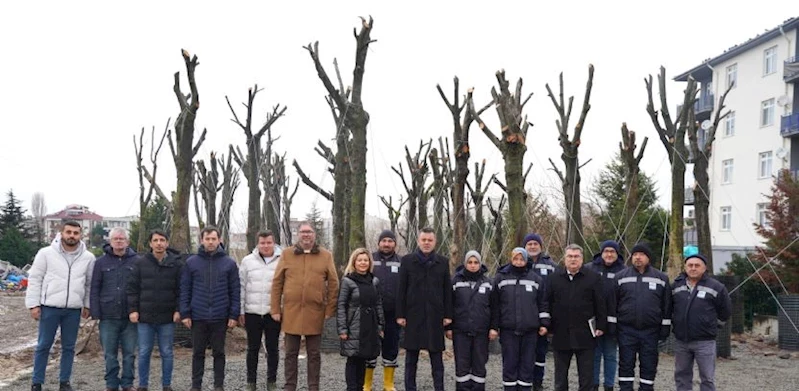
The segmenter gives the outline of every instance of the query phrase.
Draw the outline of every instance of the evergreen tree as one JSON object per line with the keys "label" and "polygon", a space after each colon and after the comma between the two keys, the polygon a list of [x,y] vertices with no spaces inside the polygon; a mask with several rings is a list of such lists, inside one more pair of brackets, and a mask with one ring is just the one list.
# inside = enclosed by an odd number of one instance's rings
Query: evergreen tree
{"label": "evergreen tree", "polygon": [[[767,288],[756,274],[740,287],[740,293],[744,303],[744,322],[746,327],[751,329],[753,322],[754,315],[777,315],[777,306],[775,301],[772,297]],[[749,259],[745,256],[733,253],[731,260],[722,271],[721,275],[735,275],[745,279],[751,276],[755,271],[755,269],[763,266],[765,263],[754,254],[749,254]],[[767,266],[759,271],[773,292],[779,292],[781,288],[777,284]]]}
{"label": "evergreen tree", "polygon": [[595,183],[592,190],[597,197],[598,210],[594,209],[591,213],[593,229],[586,233],[588,243],[597,245],[605,240],[615,240],[624,244],[630,250],[638,240],[649,244],[656,259],[651,260],[653,267],[661,268],[661,254],[665,254],[668,244],[667,226],[668,213],[657,204],[657,197],[655,184],[649,176],[642,172],[638,173],[638,204],[633,213],[633,218],[629,224],[624,222],[625,202],[628,196],[628,192],[625,180],[627,169],[618,152],[599,174],[599,178]]}
{"label": "evergreen tree", "polygon": [[26,211],[22,208],[20,200],[15,197],[13,190],[8,190],[6,203],[0,208],[0,233],[4,233],[8,229],[14,228],[20,232],[25,233],[26,229],[24,225],[25,217],[24,215]]}
{"label": "evergreen tree", "polygon": [[35,238],[35,233],[31,232],[25,225],[25,211],[21,205],[21,201],[14,196],[13,190],[8,190],[6,203],[0,209],[0,260],[4,260],[10,262],[16,266],[21,267],[31,262],[36,251],[33,241]]}
{"label": "evergreen tree", "polygon": [[324,247],[329,248],[327,237],[324,227],[324,222],[322,218],[321,211],[317,207],[315,201],[311,207],[310,211],[306,214],[305,218],[313,227],[316,232],[316,241],[319,245]]}
{"label": "evergreen tree", "polygon": [[168,219],[169,215],[168,206],[164,199],[156,196],[147,207],[142,220],[145,226],[143,239],[139,247],[140,222],[138,220],[131,222],[130,239],[130,247],[136,247],[136,252],[145,252],[149,250],[149,246],[147,242],[147,236],[150,230],[157,229],[163,230],[169,234]]}

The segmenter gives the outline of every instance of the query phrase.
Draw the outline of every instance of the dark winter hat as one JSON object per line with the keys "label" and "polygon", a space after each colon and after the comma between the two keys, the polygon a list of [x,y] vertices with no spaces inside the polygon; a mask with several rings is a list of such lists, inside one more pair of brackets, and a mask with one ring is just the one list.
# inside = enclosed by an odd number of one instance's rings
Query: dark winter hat
{"label": "dark winter hat", "polygon": [[638,243],[632,248],[631,253],[631,255],[635,253],[639,252],[643,253],[649,258],[650,262],[654,260],[651,249],[649,247],[646,243]]}
{"label": "dark winter hat", "polygon": [[520,245],[525,246],[530,241],[535,241],[539,243],[539,245],[543,246],[543,241],[541,237],[541,236],[536,233],[528,233],[524,238],[524,242]]}
{"label": "dark winter hat", "polygon": [[482,265],[482,259],[480,253],[474,250],[473,250],[466,252],[464,259],[464,266],[468,261],[471,257],[475,257],[480,264]]}
{"label": "dark winter hat", "polygon": [[378,238],[378,242],[386,238],[390,238],[392,240],[396,242],[396,237],[394,233],[390,230],[383,230],[380,234]]}
{"label": "dark winter hat", "polygon": [[609,247],[614,249],[617,253],[620,253],[620,249],[619,245],[616,241],[610,240],[606,240],[600,244],[600,253],[602,253],[605,249]]}
{"label": "dark winter hat", "polygon": [[705,265],[707,265],[707,261],[706,257],[698,253],[696,254],[691,255],[687,257],[686,257],[685,261],[686,263],[689,259],[694,258],[700,259]]}

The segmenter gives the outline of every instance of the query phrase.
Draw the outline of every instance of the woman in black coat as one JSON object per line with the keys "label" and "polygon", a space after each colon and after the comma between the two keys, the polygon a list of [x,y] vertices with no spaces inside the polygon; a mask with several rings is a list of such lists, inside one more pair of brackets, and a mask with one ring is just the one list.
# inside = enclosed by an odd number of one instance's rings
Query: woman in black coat
{"label": "woman in black coat", "polygon": [[337,303],[337,327],[341,342],[341,355],[347,357],[345,375],[348,391],[361,391],[363,388],[366,360],[375,359],[380,353],[382,336],[385,323],[379,287],[379,280],[372,274],[373,264],[370,253],[365,248],[358,248],[351,255],[340,285],[340,290]]}

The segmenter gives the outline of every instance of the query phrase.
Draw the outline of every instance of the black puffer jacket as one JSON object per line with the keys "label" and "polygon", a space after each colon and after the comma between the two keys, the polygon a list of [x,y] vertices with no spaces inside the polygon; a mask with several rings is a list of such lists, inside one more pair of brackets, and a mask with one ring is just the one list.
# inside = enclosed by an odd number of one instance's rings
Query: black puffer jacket
{"label": "black puffer jacket", "polygon": [[125,253],[121,256],[115,255],[110,245],[106,243],[103,247],[105,254],[95,262],[91,283],[90,298],[90,306],[91,316],[95,319],[128,319],[128,307],[126,293],[126,286],[137,255],[135,251],[129,247],[125,249]]}
{"label": "black puffer jacket", "polygon": [[617,322],[615,288],[616,290],[616,282],[615,278],[617,273],[619,273],[625,269],[624,261],[620,254],[610,266],[605,265],[601,252],[595,255],[593,261],[585,266],[586,269],[596,272],[603,277],[603,293],[606,300],[606,307],[608,314],[607,319],[609,323],[607,333],[611,335],[616,333],[616,324]]}
{"label": "black puffer jacket", "polygon": [[[380,290],[380,281],[370,273],[363,275],[349,273],[341,279],[339,294],[337,302],[337,330],[339,335],[346,334],[348,339],[341,341],[341,349],[340,353],[342,356],[372,359],[378,356],[381,348],[380,335],[384,328],[385,321]],[[365,292],[368,288],[369,292]]]}
{"label": "black puffer jacket", "polygon": [[534,269],[532,264],[528,263],[522,272],[509,263],[498,270],[493,285],[492,317],[491,328],[497,330],[505,330],[522,333],[537,331],[541,326],[549,327],[551,317],[549,311],[549,304],[547,300],[547,285],[542,278]]}
{"label": "black puffer jacket", "polygon": [[395,312],[396,303],[396,295],[399,279],[399,268],[401,265],[401,259],[395,252],[389,255],[385,255],[377,251],[372,254],[374,262],[373,273],[380,281],[382,304],[385,311]]}
{"label": "black puffer jacket", "polygon": [[631,266],[616,274],[616,285],[615,292],[617,309],[616,310],[619,325],[629,326],[639,330],[671,326],[672,297],[668,276],[650,265],[641,273]]}
{"label": "black puffer jacket", "polygon": [[477,273],[470,273],[462,266],[458,267],[452,280],[453,294],[453,308],[454,314],[451,329],[457,332],[462,332],[471,335],[484,335],[489,329],[491,318],[491,300],[492,286],[491,279],[485,275],[487,267],[483,264]]}
{"label": "black puffer jacket", "polygon": [[169,249],[165,258],[159,263],[152,253],[148,253],[139,257],[134,263],[128,282],[127,289],[129,312],[139,312],[139,323],[165,324],[173,322],[173,314],[178,311],[179,289],[179,284],[183,262],[183,258],[177,251]]}

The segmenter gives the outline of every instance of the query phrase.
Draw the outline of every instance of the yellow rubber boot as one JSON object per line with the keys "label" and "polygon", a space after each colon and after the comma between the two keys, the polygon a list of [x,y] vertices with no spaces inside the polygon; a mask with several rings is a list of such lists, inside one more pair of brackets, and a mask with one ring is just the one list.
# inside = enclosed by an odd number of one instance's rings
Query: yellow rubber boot
{"label": "yellow rubber boot", "polygon": [[371,391],[372,387],[373,379],[374,368],[370,368],[368,366],[365,370],[364,382],[363,391]]}
{"label": "yellow rubber boot", "polygon": [[385,391],[396,391],[394,384],[394,375],[395,367],[383,367],[384,384],[383,389]]}

